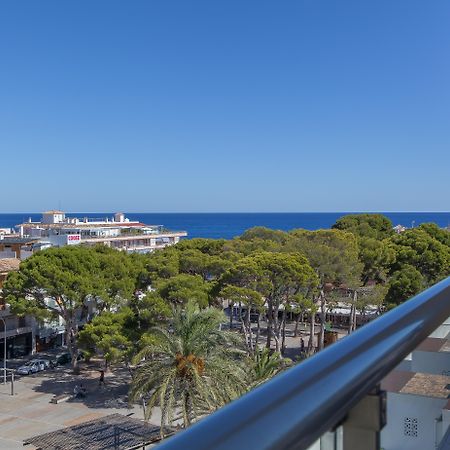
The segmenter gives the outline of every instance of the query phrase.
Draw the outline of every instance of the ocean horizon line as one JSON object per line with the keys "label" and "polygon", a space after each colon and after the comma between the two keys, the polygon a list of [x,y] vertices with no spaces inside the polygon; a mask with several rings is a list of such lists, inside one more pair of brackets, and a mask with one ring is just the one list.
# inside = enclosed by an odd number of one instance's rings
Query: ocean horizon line
{"label": "ocean horizon line", "polygon": [[[450,210],[371,210],[337,211],[215,211],[211,212],[203,211],[124,211],[119,209],[108,211],[71,211],[62,209],[58,209],[67,214],[112,214],[116,212],[123,212],[127,214],[366,214],[401,213],[412,214],[416,213],[425,214],[446,214],[450,213]],[[35,215],[37,214],[41,214],[45,211],[19,211],[17,212],[0,212],[0,214],[5,215],[12,214],[10,215],[29,214]]]}

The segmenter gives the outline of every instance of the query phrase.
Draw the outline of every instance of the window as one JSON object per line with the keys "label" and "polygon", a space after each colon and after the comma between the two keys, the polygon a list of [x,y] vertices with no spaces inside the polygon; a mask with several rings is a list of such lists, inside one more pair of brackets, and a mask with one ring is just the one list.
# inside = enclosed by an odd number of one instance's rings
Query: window
{"label": "window", "polygon": [[406,436],[417,437],[418,435],[418,420],[417,418],[405,417],[404,422],[404,435]]}

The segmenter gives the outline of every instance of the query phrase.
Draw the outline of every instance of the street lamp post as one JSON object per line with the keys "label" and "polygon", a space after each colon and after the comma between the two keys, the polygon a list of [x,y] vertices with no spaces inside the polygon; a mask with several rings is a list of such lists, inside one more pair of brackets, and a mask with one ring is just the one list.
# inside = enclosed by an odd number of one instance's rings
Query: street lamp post
{"label": "street lamp post", "polygon": [[4,375],[3,380],[4,384],[6,384],[7,380],[6,363],[6,359],[7,355],[6,354],[7,350],[7,346],[6,329],[6,323],[4,319],[2,318],[0,318],[0,319],[3,323],[4,333],[4,349],[3,368]]}

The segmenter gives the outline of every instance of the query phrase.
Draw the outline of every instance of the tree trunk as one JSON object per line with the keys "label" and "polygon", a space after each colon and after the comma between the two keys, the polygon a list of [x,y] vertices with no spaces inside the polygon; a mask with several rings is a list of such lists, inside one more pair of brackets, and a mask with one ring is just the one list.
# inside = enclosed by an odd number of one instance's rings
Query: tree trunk
{"label": "tree trunk", "polygon": [[280,353],[281,349],[281,323],[280,323],[278,314],[279,312],[279,305],[277,301],[276,307],[273,308],[273,335],[275,342],[275,351]]}
{"label": "tree trunk", "polygon": [[351,307],[349,321],[349,329],[348,334],[352,333],[356,328],[356,306],[357,296],[357,292],[356,289],[353,293]]}
{"label": "tree trunk", "polygon": [[356,330],[357,324],[357,310],[356,305],[353,312],[353,323],[352,332]]}
{"label": "tree trunk", "polygon": [[295,326],[294,331],[294,337],[298,337],[298,330],[301,317],[301,314],[299,313],[296,318]]}
{"label": "tree trunk", "polygon": [[74,372],[78,372],[78,349],[77,336],[78,332],[77,325],[74,319],[70,318],[65,319],[66,323],[66,337],[67,337],[66,341],[69,353],[71,357],[71,362],[72,368]]}
{"label": "tree trunk", "polygon": [[247,350],[250,354],[250,343],[248,330],[247,323],[247,315],[245,319],[246,320],[242,320],[242,316],[240,316],[241,329],[244,334],[245,341],[247,349]]}
{"label": "tree trunk", "polygon": [[185,393],[184,398],[184,409],[185,413],[183,419],[184,428],[187,428],[191,423],[190,417],[191,413],[190,408],[189,394]]}
{"label": "tree trunk", "polygon": [[256,340],[255,347],[256,348],[258,348],[260,335],[260,320],[261,316],[260,312],[258,312],[257,327],[256,337],[255,342]]}
{"label": "tree trunk", "polygon": [[320,304],[320,311],[319,315],[320,323],[320,330],[318,342],[318,349],[319,351],[323,349],[324,347],[325,322],[326,320],[325,302],[325,298],[321,293]]}
{"label": "tree trunk", "polygon": [[246,320],[248,333],[249,345],[250,354],[253,354],[254,346],[253,339],[253,335],[251,321],[251,307],[252,306],[248,305]]}
{"label": "tree trunk", "polygon": [[314,345],[315,327],[315,312],[311,311],[310,324],[310,333],[308,345],[307,350],[308,354],[312,354],[313,352]]}
{"label": "tree trunk", "polygon": [[230,330],[232,329],[233,315],[234,309],[234,305],[231,301],[229,304],[230,313],[230,317],[229,326]]}
{"label": "tree trunk", "polygon": [[275,350],[276,352],[280,352],[280,338],[278,334],[276,333],[274,334]]}
{"label": "tree trunk", "polygon": [[272,335],[273,319],[273,312],[271,302],[268,302],[267,315],[267,331],[266,346],[269,350],[271,346]]}
{"label": "tree trunk", "polygon": [[353,315],[354,305],[355,304],[351,303],[350,308],[349,319],[348,330],[348,334],[351,334],[352,330],[352,321]]}
{"label": "tree trunk", "polygon": [[282,327],[282,339],[281,350],[281,354],[284,354],[286,345],[285,346],[286,336],[286,320],[287,322],[286,308],[283,312]]}

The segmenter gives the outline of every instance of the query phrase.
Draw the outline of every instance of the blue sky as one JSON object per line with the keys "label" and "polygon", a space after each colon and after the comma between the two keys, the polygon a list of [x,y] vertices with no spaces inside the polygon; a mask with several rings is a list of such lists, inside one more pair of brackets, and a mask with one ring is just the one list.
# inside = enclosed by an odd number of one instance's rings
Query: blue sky
{"label": "blue sky", "polygon": [[57,207],[70,211],[103,211],[120,210],[157,212],[276,211],[448,211],[450,202],[450,2],[446,0],[360,0],[224,1],[198,0],[144,1],[9,1],[0,4],[0,212],[37,211]]}

